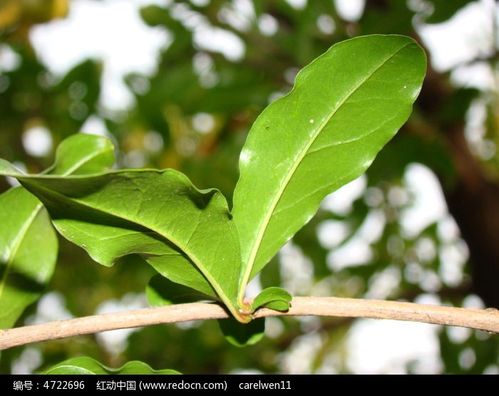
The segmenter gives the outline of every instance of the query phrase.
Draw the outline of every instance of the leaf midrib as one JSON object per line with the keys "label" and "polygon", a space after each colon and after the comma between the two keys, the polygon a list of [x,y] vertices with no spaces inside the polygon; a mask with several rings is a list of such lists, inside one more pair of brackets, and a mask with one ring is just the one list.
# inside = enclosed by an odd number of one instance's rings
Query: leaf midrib
{"label": "leaf midrib", "polygon": [[[258,233],[252,248],[249,259],[246,265],[239,293],[244,293],[245,286],[249,280],[254,266],[255,259],[273,213],[283,195],[284,190],[286,189],[292,177],[303,160],[311,146],[312,146],[324,128],[338,111],[354,93],[358,91],[361,87],[391,59],[412,43],[406,43],[396,51],[374,67],[370,73],[366,77],[361,79],[357,85],[347,92],[343,99],[339,101],[338,105],[332,110],[329,116],[324,119],[318,127],[316,132],[312,139],[303,147],[283,181],[278,191],[275,195],[258,228]],[[243,296],[240,294],[240,298]]]}

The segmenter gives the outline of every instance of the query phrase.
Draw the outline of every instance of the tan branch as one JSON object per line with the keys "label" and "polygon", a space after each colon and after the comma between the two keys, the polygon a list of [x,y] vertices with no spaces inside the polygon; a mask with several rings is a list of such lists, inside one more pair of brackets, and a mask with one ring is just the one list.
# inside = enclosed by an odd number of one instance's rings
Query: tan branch
{"label": "tan branch", "polygon": [[[264,309],[258,310],[254,317],[285,316],[314,316],[355,317],[398,320],[465,327],[491,332],[499,333],[499,311],[495,309],[471,309],[425,305],[403,302],[325,297],[297,297],[292,300],[292,305],[289,311],[285,313]],[[192,303],[98,315],[52,322],[0,331],[0,350],[26,344],[118,329],[140,327],[151,325],[183,322],[194,320],[223,319],[229,316],[222,307],[215,304],[205,303]]]}

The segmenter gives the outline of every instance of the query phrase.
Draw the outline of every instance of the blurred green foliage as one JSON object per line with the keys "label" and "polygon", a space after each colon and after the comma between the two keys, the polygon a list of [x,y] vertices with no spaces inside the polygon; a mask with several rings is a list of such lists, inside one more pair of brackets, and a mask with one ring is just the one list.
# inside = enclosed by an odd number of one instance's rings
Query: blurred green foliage
{"label": "blurred green foliage", "polygon": [[[90,115],[100,117],[119,146],[121,166],[173,167],[186,173],[199,188],[218,187],[229,198],[238,176],[237,159],[248,129],[258,114],[274,98],[290,89],[296,71],[334,43],[355,35],[375,33],[400,33],[419,37],[414,26],[424,20],[432,24],[449,19],[469,1],[429,1],[413,2],[368,0],[360,20],[343,20],[332,1],[307,1],[301,10],[284,1],[250,1],[255,14],[240,27],[223,16],[237,11],[236,3],[228,0],[196,1],[172,1],[168,7],[153,5],[142,8],[141,15],[147,25],[170,31],[173,42],[161,51],[157,71],[150,76],[131,74],[125,80],[134,97],[134,106],[125,112],[112,112],[99,100],[103,65],[99,59],[84,60],[63,76],[55,76],[44,66],[30,44],[29,31],[34,25],[65,16],[72,3],[66,0],[36,1],[4,0],[0,2],[0,53],[7,48],[19,57],[18,67],[0,71],[0,157],[25,165],[32,172],[40,171],[52,163],[54,151],[40,157],[28,154],[22,136],[35,125],[47,128],[52,136],[54,148],[65,137],[80,130]],[[450,83],[450,73],[430,72],[427,83],[444,85],[449,99],[433,113],[422,98],[401,134],[383,151],[365,177],[366,186],[345,211],[331,211],[325,207],[292,241],[296,250],[277,256],[259,277],[263,287],[280,284],[296,295],[326,295],[416,300],[428,295],[444,304],[461,306],[477,299],[472,296],[467,265],[454,282],[444,277],[446,252],[456,250],[466,257],[464,240],[446,231],[450,219],[430,225],[415,235],[407,235],[401,223],[402,214],[415,203],[403,175],[411,163],[421,163],[435,171],[443,187],[453,185],[456,176],[452,156],[438,129],[464,121],[467,111],[478,98],[486,108],[485,140],[499,144],[497,92],[458,88]],[[95,336],[85,336],[2,351],[0,361],[0,372],[7,373],[35,347],[40,357],[32,369],[47,368],[66,359],[84,354],[114,368],[130,360],[141,360],[153,367],[175,369],[185,373],[224,373],[245,370],[273,373],[293,370],[286,361],[313,334],[321,340],[306,357],[305,372],[349,372],[347,340],[353,320],[337,319],[306,320],[273,319],[267,329],[270,336],[244,351],[228,345],[213,322],[151,327],[132,332],[122,349],[110,350]],[[103,302],[141,296],[155,271],[137,259],[129,258],[111,268],[98,267],[82,250],[62,240],[57,268],[47,292],[62,294],[66,310],[74,316],[92,315]],[[442,373],[476,373],[498,370],[499,338],[480,332],[468,331],[456,336],[451,329],[440,328],[438,332]],[[230,60],[220,53],[198,47],[194,34],[179,9],[202,16],[204,23],[230,32],[240,38],[246,47],[242,60]],[[331,254],[361,236],[371,254],[356,266],[336,267]],[[492,178],[498,178],[499,160],[498,154],[476,159]],[[295,279],[284,271],[286,255],[299,255]],[[380,232],[366,231],[366,222],[374,216],[381,220]],[[267,34],[259,23],[266,18],[275,22],[277,30]],[[320,229],[339,234],[327,244],[317,236]],[[37,304],[30,307],[17,325],[29,322],[37,311]],[[379,284],[385,278],[393,283],[380,291]],[[0,180],[0,192],[10,187]],[[409,363],[406,370],[411,373],[415,368]],[[497,67],[494,59],[489,60],[490,67]]]}

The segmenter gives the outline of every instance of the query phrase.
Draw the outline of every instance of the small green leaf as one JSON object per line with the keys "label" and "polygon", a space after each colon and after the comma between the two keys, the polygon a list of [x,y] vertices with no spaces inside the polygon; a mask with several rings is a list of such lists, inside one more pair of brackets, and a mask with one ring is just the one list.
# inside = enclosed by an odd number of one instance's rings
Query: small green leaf
{"label": "small green leaf", "polygon": [[263,318],[252,320],[251,322],[244,324],[239,322],[232,318],[228,318],[230,319],[218,320],[219,326],[227,341],[234,346],[239,347],[251,346],[257,343],[264,337],[265,327],[265,319]]}
{"label": "small green leaf", "polygon": [[75,134],[62,142],[56,150],[55,161],[49,173],[62,176],[73,175],[81,175],[101,172],[111,167],[115,161],[113,144],[109,139],[100,136],[87,134]]}
{"label": "small green leaf", "polygon": [[243,267],[240,290],[242,294],[249,279],[261,270],[287,240],[312,218],[324,197],[360,175],[367,169],[383,146],[392,138],[411,113],[412,105],[419,93],[425,73],[426,61],[424,53],[417,43],[408,37],[375,35],[354,38],[337,44],[298,73],[293,91],[266,108],[254,123],[240,156],[240,177],[234,193],[233,217],[240,237]]}
{"label": "small green leaf", "polygon": [[155,370],[145,363],[138,361],[132,361],[128,362],[119,368],[110,368],[89,357],[83,356],[69,359],[57,364],[54,366],[43,372],[43,374],[70,374],[74,375],[111,374],[118,374],[122,375],[127,374],[180,374],[179,372],[171,369]]}
{"label": "small green leaf", "polygon": [[48,210],[58,231],[72,242],[86,249],[95,260],[105,265],[111,265],[116,258],[133,253],[142,255],[153,267],[176,283],[197,289],[206,294],[218,296],[236,317],[240,317],[237,305],[238,282],[240,271],[240,259],[239,242],[234,224],[231,220],[226,200],[218,190],[197,190],[186,176],[176,170],[125,170],[89,176],[74,176],[60,177],[44,175],[24,175],[14,171],[12,166],[0,160],[0,174],[14,176],[30,191],[40,199]]}
{"label": "small green leaf", "polygon": [[281,300],[273,300],[264,305],[265,308],[271,309],[276,311],[285,312],[289,310],[291,304],[288,302]]}
{"label": "small green leaf", "polygon": [[185,286],[175,283],[164,277],[159,275],[155,275],[150,280],[146,288],[146,296],[148,301],[151,306],[159,306],[195,302],[205,300],[211,300],[212,297]]}
{"label": "small green leaf", "polygon": [[[16,187],[0,195],[0,225],[0,294],[0,328],[11,328],[27,306],[37,300],[53,273],[56,262],[58,245],[56,236],[47,213],[38,199],[23,188]],[[63,141],[57,149],[55,164],[47,171],[54,174],[65,175],[101,171],[111,166],[114,161],[113,156],[113,147],[109,140],[98,136],[78,134]],[[4,168],[16,169],[6,163],[2,162]]]}
{"label": "small green leaf", "polygon": [[252,311],[255,311],[259,308],[264,307],[280,311],[285,311],[289,310],[290,303],[293,297],[285,290],[281,288],[277,287],[270,287],[265,289],[253,300],[252,307]]}

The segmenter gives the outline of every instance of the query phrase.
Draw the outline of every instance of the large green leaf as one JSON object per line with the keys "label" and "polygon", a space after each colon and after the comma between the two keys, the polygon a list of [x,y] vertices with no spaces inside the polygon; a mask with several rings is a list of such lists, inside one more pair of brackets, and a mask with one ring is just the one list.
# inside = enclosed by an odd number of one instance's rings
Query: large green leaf
{"label": "large green leaf", "polygon": [[[0,260],[0,328],[7,328],[12,326],[27,306],[36,300],[53,273],[57,256],[57,239],[47,214],[40,201],[23,188],[18,187],[11,189],[0,196]],[[113,147],[109,140],[97,136],[78,134],[66,139],[57,149],[55,163],[49,172],[60,175],[79,174],[95,171],[101,171],[111,166],[114,161]]]}
{"label": "large green leaf", "polygon": [[135,375],[140,374],[179,374],[179,372],[174,370],[168,369],[157,370],[153,369],[147,364],[140,361],[129,361],[119,368],[110,368],[89,357],[82,356],[80,357],[72,358],[59,363],[43,372],[43,374],[49,374],[53,375],[58,374],[86,375],[99,374],[111,374],[118,375],[131,374]]}
{"label": "large green leaf", "polygon": [[238,283],[240,271],[240,254],[237,233],[230,216],[225,198],[218,190],[197,190],[184,174],[173,170],[126,170],[89,176],[76,176],[60,177],[44,175],[34,176],[20,174],[8,162],[0,161],[0,173],[16,177],[23,185],[40,199],[49,211],[56,227],[65,237],[86,249],[96,261],[107,265],[117,257],[132,253],[142,254],[157,270],[175,282],[199,289],[206,294],[216,294],[237,318],[239,314],[236,304]]}
{"label": "large green leaf", "polygon": [[313,216],[325,196],[362,174],[372,162],[379,151],[393,136],[410,115],[412,106],[420,90],[425,72],[426,59],[423,50],[411,39],[406,37],[374,35],[351,39],[335,45],[305,68],[298,74],[293,90],[286,96],[273,103],[258,117],[251,130],[240,156],[240,178],[235,190],[233,214],[240,237],[243,263],[242,290],[250,277],[260,271],[286,241]]}

